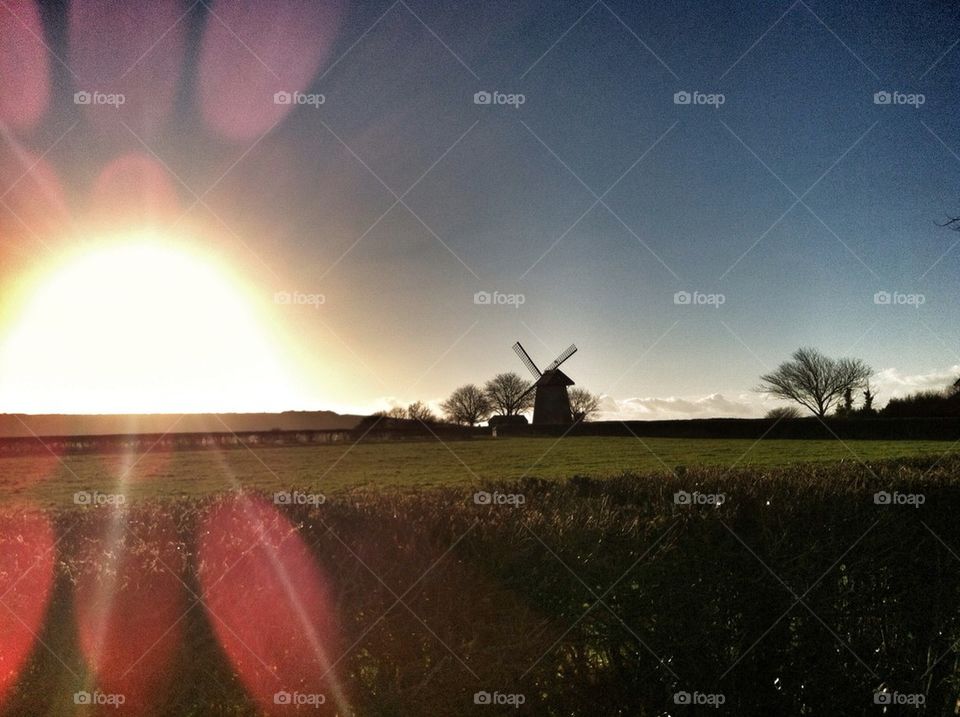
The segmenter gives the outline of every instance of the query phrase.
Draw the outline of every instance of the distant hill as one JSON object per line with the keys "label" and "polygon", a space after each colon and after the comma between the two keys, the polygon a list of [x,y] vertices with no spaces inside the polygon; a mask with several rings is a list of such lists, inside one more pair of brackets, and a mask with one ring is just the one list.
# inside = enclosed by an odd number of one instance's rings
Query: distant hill
{"label": "distant hill", "polygon": [[331,411],[290,411],[281,413],[186,414],[181,417],[175,414],[109,415],[54,415],[0,414],[0,437],[37,436],[108,435],[130,433],[179,433],[241,431],[350,429],[354,428],[361,420],[363,416],[339,414]]}

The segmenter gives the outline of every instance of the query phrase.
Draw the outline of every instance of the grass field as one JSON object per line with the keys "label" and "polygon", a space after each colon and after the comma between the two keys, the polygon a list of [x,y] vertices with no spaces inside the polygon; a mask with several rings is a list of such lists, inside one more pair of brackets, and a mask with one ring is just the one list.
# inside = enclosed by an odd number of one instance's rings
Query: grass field
{"label": "grass field", "polygon": [[577,475],[603,477],[624,473],[665,473],[679,466],[778,466],[815,461],[866,461],[956,453],[960,446],[945,441],[867,441],[771,440],[578,437],[559,440],[552,438],[482,439],[451,442],[402,442],[327,446],[154,453],[140,457],[121,454],[17,457],[0,460],[0,499],[7,502],[25,499],[49,507],[70,505],[75,491],[125,492],[129,498],[198,496],[239,487],[258,488],[267,491],[306,487],[331,495],[348,488],[379,487],[414,489],[531,477],[562,479]]}
{"label": "grass field", "polygon": [[[960,456],[837,462],[811,461],[778,468],[768,464],[810,445],[797,442],[750,456],[767,466],[695,467],[669,475],[630,473],[608,479],[526,480],[485,485],[485,489],[525,496],[522,505],[475,503],[470,483],[418,491],[391,488],[334,495],[323,505],[280,505],[252,491],[174,501],[141,500],[127,510],[66,508],[43,512],[0,506],[0,626],[10,668],[0,675],[0,715],[156,714],[186,717],[314,714],[372,716],[499,715],[573,717],[600,715],[877,715],[879,699],[905,698],[920,706],[889,714],[952,714],[960,691],[960,526],[955,517],[960,498]],[[438,446],[391,445],[358,447],[354,459],[377,465],[402,453],[421,467]],[[92,712],[76,705],[77,692],[95,692],[126,700],[126,708]],[[279,708],[277,689],[330,698],[323,709]],[[269,458],[310,464],[332,451],[286,449]],[[678,504],[676,491],[724,494],[723,504]],[[218,466],[215,454],[179,455],[166,466]],[[475,701],[481,693],[522,697],[525,704],[500,708]],[[628,443],[561,443],[587,461],[589,446],[627,450]],[[678,695],[708,695],[719,707],[683,707]],[[699,458],[730,463],[737,455],[703,445]],[[877,502],[876,491],[924,498],[911,504]],[[526,457],[521,441],[489,448]],[[677,455],[689,463],[695,442],[677,442]],[[239,452],[222,456],[222,471],[241,460]],[[196,489],[219,485],[213,478],[200,478]],[[479,450],[481,443],[450,447]]]}

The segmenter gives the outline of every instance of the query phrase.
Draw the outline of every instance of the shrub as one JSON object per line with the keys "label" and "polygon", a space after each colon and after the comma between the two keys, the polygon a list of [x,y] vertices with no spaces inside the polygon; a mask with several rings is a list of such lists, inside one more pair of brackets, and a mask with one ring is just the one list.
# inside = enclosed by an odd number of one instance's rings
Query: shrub
{"label": "shrub", "polygon": [[880,413],[885,417],[955,417],[960,416],[960,394],[931,390],[918,392],[902,398],[892,398]]}
{"label": "shrub", "polygon": [[801,412],[796,406],[782,406],[770,410],[765,414],[765,418],[773,420],[796,419],[801,417]]}

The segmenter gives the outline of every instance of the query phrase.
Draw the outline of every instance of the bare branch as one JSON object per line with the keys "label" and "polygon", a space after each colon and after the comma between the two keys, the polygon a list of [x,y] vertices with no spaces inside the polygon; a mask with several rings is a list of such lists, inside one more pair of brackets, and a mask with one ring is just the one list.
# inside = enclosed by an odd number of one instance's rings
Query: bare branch
{"label": "bare branch", "polygon": [[533,407],[534,397],[533,392],[528,391],[531,383],[514,372],[499,374],[485,384],[484,391],[488,400],[494,409],[507,416],[523,413]]}
{"label": "bare branch", "polygon": [[492,408],[490,403],[483,390],[473,384],[469,384],[457,388],[446,401],[441,404],[442,409],[452,422],[473,426],[484,420],[490,415]]}
{"label": "bare branch", "polygon": [[600,405],[600,397],[581,387],[574,387],[569,390],[569,398],[573,417],[575,422],[587,421],[598,412]]}
{"label": "bare branch", "polygon": [[791,360],[783,363],[775,371],[760,376],[761,384],[757,391],[796,402],[822,418],[841,398],[846,390],[864,388],[873,370],[859,359],[832,359],[812,348],[802,347],[793,353]]}

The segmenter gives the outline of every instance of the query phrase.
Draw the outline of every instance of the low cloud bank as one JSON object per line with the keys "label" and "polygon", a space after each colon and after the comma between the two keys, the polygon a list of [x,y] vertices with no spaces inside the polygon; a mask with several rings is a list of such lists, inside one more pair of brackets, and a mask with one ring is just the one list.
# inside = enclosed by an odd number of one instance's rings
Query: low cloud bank
{"label": "low cloud bank", "polygon": [[745,418],[762,416],[774,403],[757,394],[742,394],[734,398],[729,398],[720,393],[697,397],[638,397],[618,399],[608,396],[602,398],[598,420],[666,420],[690,418],[735,417]]}

